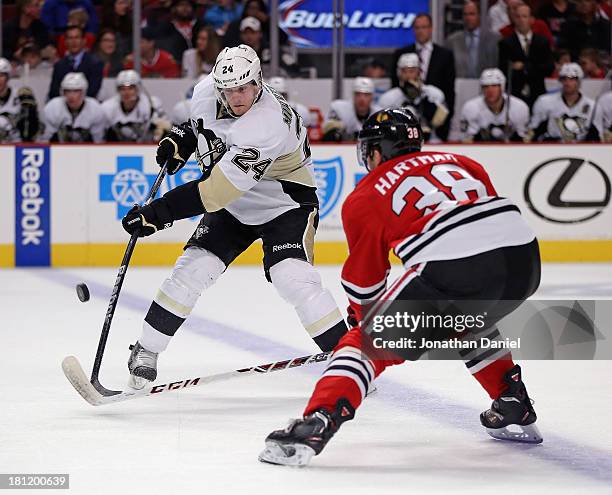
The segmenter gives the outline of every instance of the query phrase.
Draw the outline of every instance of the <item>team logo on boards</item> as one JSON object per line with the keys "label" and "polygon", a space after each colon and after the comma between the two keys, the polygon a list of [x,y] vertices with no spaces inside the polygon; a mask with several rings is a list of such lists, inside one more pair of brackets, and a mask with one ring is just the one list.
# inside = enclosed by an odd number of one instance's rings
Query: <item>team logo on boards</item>
{"label": "team logo on boards", "polygon": [[117,203],[116,218],[121,220],[135,204],[142,204],[145,200],[149,191],[156,179],[156,174],[145,174],[143,171],[143,156],[117,156],[116,163],[116,172],[113,174],[100,174],[99,179],[99,200],[103,202],[110,201]]}
{"label": "team logo on boards", "polygon": [[524,187],[524,195],[526,203],[533,213],[546,220],[556,223],[568,224],[585,222],[601,214],[610,203],[611,191],[611,184],[610,179],[604,170],[598,165],[591,161],[575,157],[562,157],[547,161],[538,165],[527,177]]}
{"label": "team logo on boards", "polygon": [[[121,220],[134,204],[143,204],[156,178],[156,174],[146,174],[143,170],[143,156],[117,156],[116,163],[116,172],[112,174],[99,174],[99,200],[105,202],[109,201],[117,204],[116,218]],[[180,171],[173,175],[167,177],[158,195],[200,177],[201,172],[196,161],[188,161]]]}
{"label": "team logo on boards", "polygon": [[315,181],[317,188],[317,194],[320,205],[319,215],[321,219],[325,218],[336,205],[341,195],[344,181],[344,171],[341,157],[337,156],[329,160],[314,160],[314,169]]}
{"label": "team logo on boards", "polygon": [[50,204],[51,200],[49,147],[29,147],[16,146],[15,151],[15,191],[16,195],[15,224],[15,266],[50,266]]}

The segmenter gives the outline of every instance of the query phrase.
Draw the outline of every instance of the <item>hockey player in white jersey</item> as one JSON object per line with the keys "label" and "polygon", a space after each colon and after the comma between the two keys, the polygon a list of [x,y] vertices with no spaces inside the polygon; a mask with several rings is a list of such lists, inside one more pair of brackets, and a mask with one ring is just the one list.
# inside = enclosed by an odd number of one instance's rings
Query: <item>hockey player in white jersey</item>
{"label": "hockey player in white jersey", "polygon": [[482,95],[469,100],[464,104],[461,114],[461,126],[462,138],[463,142],[496,141],[523,141],[527,134],[527,127],[529,123],[529,107],[521,100],[513,96],[504,94],[506,79],[503,73],[498,68],[488,68],[481,73],[480,80]]}
{"label": "hockey player in white jersey", "polygon": [[574,62],[562,66],[559,72],[559,79],[562,85],[560,92],[542,95],[535,101],[529,126],[529,140],[537,141],[576,142],[585,140],[590,128],[595,105],[594,101],[580,92],[580,85],[584,75],[580,66]]}
{"label": "hockey player in white jersey", "polygon": [[404,53],[398,60],[396,68],[400,86],[393,88],[386,92],[379,98],[378,103],[382,108],[407,108],[419,118],[426,141],[439,142],[440,140],[435,134],[435,129],[439,127],[445,123],[449,113],[445,100],[444,93],[437,87],[422,83],[420,76],[420,62],[417,53]]}
{"label": "hockey player in white jersey", "polygon": [[113,142],[143,142],[158,141],[171,126],[169,121],[165,116],[160,99],[147,93],[142,85],[140,76],[135,70],[123,70],[117,75],[116,86],[118,94],[108,99],[102,104],[109,126],[106,132],[106,140]]}
{"label": "hockey player in white jersey", "polygon": [[596,133],[592,137],[601,141],[609,143],[612,142],[612,91],[608,91],[599,98],[596,104],[593,119],[593,127]]}
{"label": "hockey player in white jersey", "polygon": [[299,102],[293,101],[290,100],[286,79],[283,77],[273,77],[268,80],[268,85],[279,93],[301,117],[307,129],[316,123],[307,107]]}
{"label": "hockey player in white jersey", "polygon": [[374,92],[375,90],[373,81],[369,78],[363,77],[356,77],[353,83],[353,96],[352,100],[336,100],[332,101],[327,117],[323,125],[323,141],[332,141],[355,140],[358,133],[361,129],[363,124],[371,114],[381,109],[381,107],[373,103]]}
{"label": "hockey player in white jersey", "polygon": [[106,118],[102,107],[98,101],[86,95],[88,83],[84,75],[79,72],[72,72],[65,75],[60,86],[61,95],[50,100],[46,105],[43,112],[44,130],[42,141],[66,143],[71,142],[92,142],[99,143],[103,141],[106,124]]}
{"label": "hockey player in white jersey", "polygon": [[39,131],[39,120],[36,100],[31,89],[25,86],[18,89],[9,86],[9,82],[11,71],[11,64],[6,58],[0,58],[0,143],[12,143],[22,141],[33,141]]}
{"label": "hockey player in white jersey", "polygon": [[331,350],[348,329],[330,292],[323,288],[320,277],[313,265],[313,243],[318,221],[318,205],[307,133],[299,116],[280,95],[262,82],[260,62],[254,50],[245,45],[225,49],[219,54],[212,73],[196,86],[193,97],[190,122],[172,128],[168,136],[160,141],[157,153],[158,164],[166,163],[169,173],[176,173],[194,152],[204,172],[201,178],[178,187],[146,206],[135,207],[122,219],[126,232],[147,236],[171,226],[174,221],[203,213],[203,217],[170,275],[162,284],[145,318],[142,333],[129,357],[130,387],[140,388],[157,377],[157,359],[192,310],[202,291],[213,285],[235,258],[257,239],[262,238],[264,273],[283,299],[294,307],[303,326],[322,350]]}

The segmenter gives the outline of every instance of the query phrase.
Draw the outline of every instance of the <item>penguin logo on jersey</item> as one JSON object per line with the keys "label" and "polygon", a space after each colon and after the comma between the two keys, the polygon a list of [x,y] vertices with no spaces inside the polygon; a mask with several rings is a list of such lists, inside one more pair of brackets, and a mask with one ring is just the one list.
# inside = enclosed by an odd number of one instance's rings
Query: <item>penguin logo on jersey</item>
{"label": "penguin logo on jersey", "polygon": [[344,180],[344,171],[341,157],[337,156],[329,160],[314,160],[314,171],[315,181],[317,188],[317,194],[320,204],[319,216],[322,220],[333,210],[341,196]]}
{"label": "penguin logo on jersey", "polygon": [[524,187],[524,198],[531,211],[539,217],[551,222],[566,224],[585,222],[600,215],[609,205],[612,189],[610,179],[604,170],[598,165],[591,161],[575,157],[564,157],[546,161],[538,165],[527,177]]}

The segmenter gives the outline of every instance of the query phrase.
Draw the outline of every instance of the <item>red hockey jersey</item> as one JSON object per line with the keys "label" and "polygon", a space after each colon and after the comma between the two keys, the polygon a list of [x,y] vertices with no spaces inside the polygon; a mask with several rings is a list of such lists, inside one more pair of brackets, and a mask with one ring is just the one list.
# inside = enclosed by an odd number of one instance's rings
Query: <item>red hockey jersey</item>
{"label": "red hockey jersey", "polygon": [[386,281],[390,269],[389,251],[393,251],[406,268],[428,261],[456,259],[473,255],[502,247],[526,244],[536,236],[522,218],[518,207],[506,198],[499,197],[483,167],[472,159],[452,153],[432,152],[418,152],[395,158],[380,165],[361,180],[353,192],[347,197],[342,209],[342,219],[350,253],[342,269],[342,284],[357,317],[361,319],[362,306],[374,302],[386,289]]}

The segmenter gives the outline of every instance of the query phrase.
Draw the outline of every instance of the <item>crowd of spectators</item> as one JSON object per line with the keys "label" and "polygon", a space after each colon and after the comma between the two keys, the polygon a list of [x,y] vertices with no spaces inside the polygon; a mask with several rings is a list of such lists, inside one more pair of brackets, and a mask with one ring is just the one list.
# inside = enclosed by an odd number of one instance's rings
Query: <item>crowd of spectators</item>
{"label": "crowd of spectators", "polygon": [[[432,42],[433,22],[429,14],[417,14],[412,26],[415,42],[396,49],[389,67],[374,58],[364,65],[362,75],[372,83],[361,81],[352,99],[345,100],[352,110],[346,128],[351,128],[365,120],[378,104],[410,106],[421,117],[433,140],[447,140],[455,107],[455,79],[463,78],[482,79],[485,70],[497,68],[504,77],[503,90],[507,86],[513,96],[525,103],[530,111],[541,96],[546,93],[545,78],[559,78],[563,67],[573,64],[580,67],[580,78],[605,78],[610,66],[610,0],[497,0],[487,11],[487,30],[482,27],[479,1],[467,0],[462,6],[463,29],[450,34],[442,44]],[[27,74],[47,74],[49,78],[48,101],[62,95],[62,84],[67,74],[82,73],[87,82],[86,97],[97,98],[104,77],[114,77],[134,67],[134,49],[139,51],[141,63],[140,77],[170,78],[185,77],[194,80],[211,72],[217,55],[224,47],[245,43],[252,47],[261,59],[264,78],[279,75],[286,78],[300,75],[296,50],[289,41],[285,32],[279,29],[280,50],[278,63],[281,74],[271,74],[270,19],[267,3],[263,0],[143,0],[140,47],[132,47],[133,13],[131,0],[110,0],[94,4],[91,0],[16,0],[15,15],[6,19],[2,25],[3,57],[10,65],[10,77]],[[323,138],[328,140],[352,137],[340,131],[338,114],[343,104],[333,103],[327,119]],[[379,89],[376,78],[391,78],[391,92]]]}

